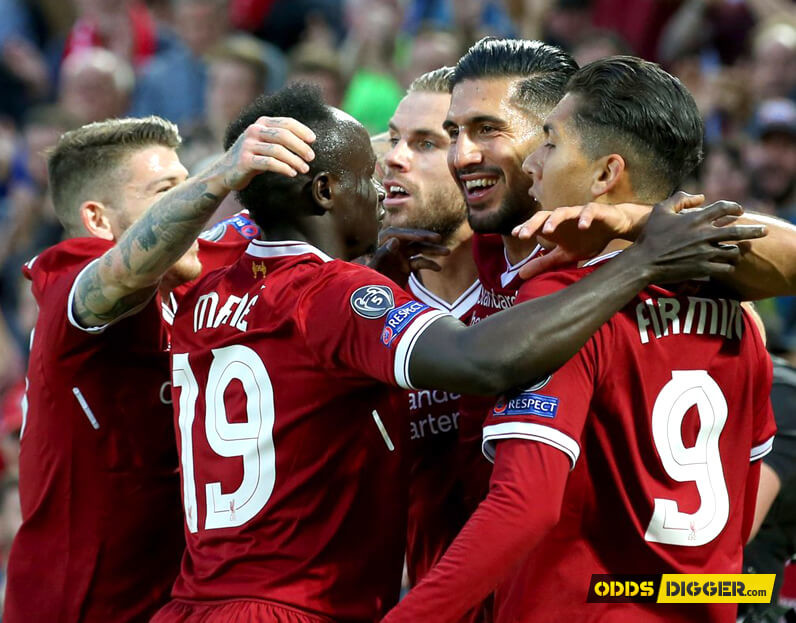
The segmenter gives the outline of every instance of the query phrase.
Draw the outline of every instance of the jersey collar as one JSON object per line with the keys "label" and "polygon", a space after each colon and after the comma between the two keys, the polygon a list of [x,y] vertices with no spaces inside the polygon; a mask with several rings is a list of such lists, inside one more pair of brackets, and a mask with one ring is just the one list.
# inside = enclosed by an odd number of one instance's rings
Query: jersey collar
{"label": "jersey collar", "polygon": [[269,258],[295,256],[307,254],[311,254],[316,256],[324,262],[334,261],[331,257],[309,243],[298,241],[266,241],[254,239],[250,242],[245,254],[259,258]]}

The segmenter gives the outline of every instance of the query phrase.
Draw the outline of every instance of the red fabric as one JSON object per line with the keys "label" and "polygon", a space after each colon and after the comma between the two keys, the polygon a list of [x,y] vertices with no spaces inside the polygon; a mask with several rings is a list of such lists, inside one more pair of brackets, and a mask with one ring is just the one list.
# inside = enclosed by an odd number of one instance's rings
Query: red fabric
{"label": "red fabric", "polygon": [[[479,299],[472,312],[469,323],[473,325],[501,310],[510,308],[515,302],[517,291],[524,281],[518,275],[519,268],[530,260],[539,250],[534,251],[530,256],[514,266],[510,266],[501,234],[477,234],[473,235],[473,255],[482,289]],[[467,515],[471,514],[486,495],[492,466],[484,458],[481,451],[482,427],[485,418],[494,404],[494,397],[463,395],[460,402],[459,446],[456,459],[456,470],[461,476],[464,503]]]}
{"label": "red fabric", "polygon": [[[101,334],[90,334],[71,325],[67,314],[69,293],[80,270],[111,247],[113,242],[92,238],[70,239],[47,250],[26,266],[39,309],[28,369],[28,412],[21,441],[20,464],[20,492],[23,522],[11,549],[4,621],[121,622],[144,620],[166,601],[178,569],[183,542],[175,443],[168,400],[168,358],[157,298],[148,303],[143,310],[106,328]],[[83,397],[88,409],[82,408],[75,391]]]}
{"label": "red fabric", "polygon": [[[499,445],[488,496],[477,509],[436,567],[383,619],[384,623],[414,623],[420,621],[447,623],[459,620],[467,610],[484,599],[545,536],[556,522],[569,469],[567,457],[552,448],[519,440],[509,440]],[[539,500],[544,500],[544,506],[540,506]]]}
{"label": "red fabric", "polygon": [[[471,514],[474,508],[464,497],[472,477],[467,471],[456,469],[459,452],[459,395],[439,390],[418,390],[408,392],[410,474],[408,531],[407,536],[406,561],[410,585],[416,585],[440,559]],[[476,280],[453,304],[447,304],[425,288],[413,275],[406,289],[420,301],[457,317],[468,325],[481,291],[480,282]],[[463,621],[483,621],[482,612],[472,612]],[[474,445],[478,461],[488,465],[480,456],[480,437]]]}
{"label": "red fabric", "polygon": [[624,0],[595,0],[592,7],[592,20],[595,26],[617,32],[628,42],[636,54],[647,59],[656,60],[658,43],[663,29],[670,18],[676,11],[680,4],[680,0],[635,0],[631,3]]}
{"label": "red fabric", "polygon": [[[156,23],[145,4],[138,2],[134,2],[129,5],[128,12],[133,38],[132,58],[129,59],[136,68],[143,66],[156,53],[157,43]],[[93,47],[108,47],[109,42],[103,39],[94,20],[88,17],[77,20],[68,35],[65,44],[63,55],[64,59],[74,52]]]}
{"label": "red fabric", "polygon": [[255,31],[263,25],[266,17],[270,12],[276,0],[231,0],[230,5],[230,17],[232,25],[237,29],[251,31]]}
{"label": "red fabric", "polygon": [[[585,604],[586,593],[592,573],[741,573],[742,550],[753,514],[758,477],[749,460],[761,458],[776,429],[770,404],[771,363],[753,323],[736,302],[720,299],[704,290],[698,299],[651,286],[607,323],[574,358],[553,374],[544,385],[511,395],[497,403],[483,430],[486,447],[510,438],[534,440],[563,450],[576,463],[567,483],[561,520],[511,579],[495,592],[495,621],[600,620],[735,622],[735,604],[690,605],[684,608],[639,604]],[[549,273],[522,286],[517,302],[550,294],[578,280],[594,267]],[[664,522],[657,528],[652,518],[666,506]]]}
{"label": "red fabric", "polygon": [[[246,254],[230,268],[212,273],[190,290],[182,301],[173,326],[173,378],[183,476],[187,550],[173,594],[178,599],[209,600],[256,597],[340,620],[374,620],[398,599],[406,523],[406,468],[402,452],[407,426],[394,400],[405,396],[384,386],[397,384],[410,354],[415,332],[440,313],[418,303],[384,277],[364,267],[328,258],[307,244],[252,242]],[[417,309],[406,326],[388,331],[393,312],[408,304]],[[376,310],[371,314],[361,299],[370,291]],[[375,409],[385,430],[381,433],[372,413]],[[393,297],[395,310],[388,311],[384,300]]]}
{"label": "red fabric", "polygon": [[332,623],[331,619],[308,614],[284,606],[261,601],[233,601],[217,603],[208,603],[173,600],[159,611],[150,623],[228,623],[232,621],[236,623]]}

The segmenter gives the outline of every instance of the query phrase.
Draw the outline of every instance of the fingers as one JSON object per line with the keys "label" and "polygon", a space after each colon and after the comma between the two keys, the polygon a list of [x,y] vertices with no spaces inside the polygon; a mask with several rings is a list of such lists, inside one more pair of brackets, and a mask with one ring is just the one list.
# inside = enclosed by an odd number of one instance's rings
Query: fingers
{"label": "fingers", "polygon": [[263,126],[269,127],[273,127],[286,130],[295,135],[303,141],[309,143],[316,141],[316,134],[308,127],[295,119],[287,117],[260,117],[256,123]]}
{"label": "fingers", "polygon": [[701,194],[693,195],[684,191],[678,191],[662,202],[661,205],[670,211],[678,213],[685,209],[696,208],[704,202],[704,195]]}
{"label": "fingers", "polygon": [[428,230],[409,228],[389,227],[379,232],[379,239],[381,243],[389,238],[394,238],[403,243],[416,242],[438,243],[442,239],[440,234]]}
{"label": "fingers", "polygon": [[706,235],[705,240],[713,242],[721,242],[747,240],[759,238],[763,237],[767,235],[767,228],[762,225],[732,225],[734,226],[715,227]]}
{"label": "fingers", "polygon": [[570,220],[578,219],[580,229],[580,218],[583,214],[593,204],[589,204],[585,208],[582,206],[568,206],[555,209],[545,224],[542,230],[542,234],[551,234],[563,223]]}
{"label": "fingers", "polygon": [[289,177],[294,177],[299,173],[292,166],[273,157],[260,155],[252,155],[250,161],[252,170],[262,172],[268,171],[280,174]]}
{"label": "fingers", "polygon": [[707,206],[701,210],[690,212],[688,216],[692,215],[695,220],[699,222],[713,222],[720,218],[728,215],[739,216],[743,214],[743,210],[741,206],[735,202],[725,201],[717,201]]}
{"label": "fingers", "polygon": [[265,126],[258,124],[254,124],[247,129],[247,138],[251,140],[256,144],[260,144],[264,145],[271,144],[279,145],[283,146],[295,154],[303,160],[309,162],[313,160],[315,156],[314,152],[307,142],[291,132],[284,129]]}
{"label": "fingers", "polygon": [[529,219],[523,223],[515,227],[512,231],[512,235],[524,240],[532,238],[544,224],[547,219],[552,213],[548,211],[541,210],[537,212]]}
{"label": "fingers", "polygon": [[[304,160],[288,149],[280,144],[258,142],[254,142],[247,146],[252,155],[252,159],[265,156],[271,159],[271,161],[278,161],[288,166],[292,171],[296,172],[307,173],[309,170],[309,166]],[[258,160],[262,163],[266,163],[270,161]],[[265,169],[269,171],[274,169]]]}
{"label": "fingers", "polygon": [[410,258],[409,262],[412,272],[420,270],[432,270],[438,272],[442,269],[437,263],[432,260],[421,255],[417,255]]}

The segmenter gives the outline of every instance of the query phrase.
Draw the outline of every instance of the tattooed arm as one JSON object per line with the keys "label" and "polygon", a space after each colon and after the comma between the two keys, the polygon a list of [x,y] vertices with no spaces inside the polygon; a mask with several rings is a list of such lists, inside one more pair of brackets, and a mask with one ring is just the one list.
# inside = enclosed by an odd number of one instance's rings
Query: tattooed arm
{"label": "tattooed arm", "polygon": [[293,119],[262,117],[245,131],[223,156],[204,172],[180,184],[165,194],[122,234],[115,245],[82,273],[75,285],[72,311],[75,319],[85,328],[103,326],[136,309],[152,296],[164,274],[189,248],[225,196],[231,191],[245,187],[254,176],[263,171],[271,171],[292,177],[310,170],[306,163],[315,157],[308,144],[316,138],[310,129]]}

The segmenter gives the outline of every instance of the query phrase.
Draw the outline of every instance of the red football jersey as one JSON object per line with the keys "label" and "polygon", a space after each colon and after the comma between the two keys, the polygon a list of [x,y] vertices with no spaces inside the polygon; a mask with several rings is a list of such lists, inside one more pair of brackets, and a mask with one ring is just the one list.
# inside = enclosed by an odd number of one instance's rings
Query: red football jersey
{"label": "red football jersey", "polygon": [[[260,233],[260,229],[249,215],[248,209],[242,211],[216,224],[211,228],[203,232],[198,238],[198,256],[202,266],[202,275],[206,275],[213,271],[230,265],[236,262],[245,251],[250,241],[258,237]],[[169,325],[173,324],[174,317],[180,301],[197,280],[178,285],[171,293],[168,301],[164,300],[162,308],[163,318]]]}
{"label": "red football jersey", "polygon": [[168,386],[168,357],[156,296],[136,312],[107,327],[86,330],[78,327],[71,314],[72,288],[79,273],[114,244],[97,238],[76,238],[60,243],[30,261],[24,270],[32,285],[39,308],[28,368],[27,411],[22,430],[20,462],[20,491],[23,521],[10,552],[4,621],[19,623],[34,621],[129,622],[147,620],[168,598],[184,547],[175,443]]}
{"label": "red football jersey", "polygon": [[[519,277],[519,270],[542,250],[539,245],[525,259],[514,265],[510,264],[501,234],[477,234],[473,235],[473,255],[482,287],[479,298],[471,315],[469,324],[473,325],[491,315],[514,305],[518,289],[525,281]],[[483,422],[494,404],[494,397],[463,395],[460,401],[460,423],[459,436],[460,440],[456,468],[462,475],[462,481],[465,487],[464,498],[468,517],[485,497],[492,467],[484,460],[481,450]]]}
{"label": "red football jersey", "polygon": [[[591,574],[741,573],[742,550],[752,522],[758,479],[750,476],[750,463],[770,451],[776,427],[770,406],[771,364],[756,328],[738,303],[703,290],[698,296],[688,296],[651,286],[609,321],[563,368],[533,386],[499,400],[484,426],[484,451],[489,457],[500,439],[517,438],[549,444],[567,454],[574,466],[567,482],[560,520],[513,576],[495,592],[496,621],[658,621],[735,622],[735,604],[666,605],[585,603]],[[580,279],[593,267],[548,273],[523,285],[517,302],[550,294]]]}
{"label": "red football jersey", "polygon": [[[409,514],[406,559],[409,578],[412,585],[416,584],[441,557],[469,516],[463,504],[460,474],[454,469],[457,459],[460,395],[439,390],[415,390],[407,392],[409,412],[409,445],[410,463]],[[468,324],[481,290],[480,282],[476,280],[454,303],[449,304],[432,293],[412,274],[408,283],[408,289],[415,298],[433,308],[443,310]]]}
{"label": "red football jersey", "polygon": [[411,388],[407,364],[419,334],[444,313],[416,301],[386,278],[365,267],[332,259],[306,243],[253,241],[238,263],[207,276],[188,292],[180,305],[173,327],[173,387],[182,468],[187,548],[173,597],[196,600],[262,599],[338,620],[371,622],[385,612],[398,598],[406,523],[406,465],[400,449],[408,427],[395,401],[406,397],[388,385]]}

